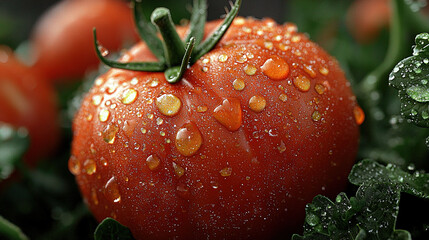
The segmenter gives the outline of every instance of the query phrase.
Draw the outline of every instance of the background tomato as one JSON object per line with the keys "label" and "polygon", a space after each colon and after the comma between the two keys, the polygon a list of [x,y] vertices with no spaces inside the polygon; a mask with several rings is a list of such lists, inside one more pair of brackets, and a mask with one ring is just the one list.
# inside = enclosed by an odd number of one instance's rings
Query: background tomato
{"label": "background tomato", "polygon": [[[358,125],[363,121],[363,115],[337,62],[298,31],[293,24],[278,25],[271,19],[260,20],[237,18],[218,45],[188,69],[181,82],[173,85],[166,81],[163,73],[139,72],[114,69],[98,78],[83,102],[73,124],[74,136],[69,168],[75,176],[82,193],[91,210],[99,221],[111,216],[129,228],[137,239],[201,239],[205,238],[222,239],[265,239],[289,234],[302,224],[305,206],[318,192],[332,197],[345,186],[348,173],[354,162],[359,138]],[[144,43],[139,43],[122,57],[122,61],[151,61],[156,60]]]}
{"label": "background tomato", "polygon": [[118,0],[94,0],[90,1],[82,0],[65,0],[58,3],[46,12],[36,25],[31,38],[32,42],[32,54],[35,62],[33,68],[39,71],[51,80],[69,79],[80,78],[89,70],[97,68],[99,61],[95,55],[92,34],[92,30],[95,26],[99,32],[99,36],[105,47],[113,50],[118,50],[128,43],[134,42],[136,38],[131,10],[126,2]]}
{"label": "background tomato", "polygon": [[5,47],[0,47],[0,121],[11,124],[16,127],[27,127],[30,137],[30,146],[28,151],[25,156],[28,163],[34,164],[37,159],[44,156],[53,151],[58,139],[59,132],[58,119],[58,112],[56,106],[56,99],[53,90],[42,77],[15,58],[11,50]]}

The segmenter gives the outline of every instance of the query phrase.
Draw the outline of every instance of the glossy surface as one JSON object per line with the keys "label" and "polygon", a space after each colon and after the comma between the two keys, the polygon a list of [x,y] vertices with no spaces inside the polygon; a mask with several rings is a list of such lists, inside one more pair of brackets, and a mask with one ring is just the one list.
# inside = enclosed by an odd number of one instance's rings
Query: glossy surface
{"label": "glossy surface", "polygon": [[[113,217],[130,228],[135,237],[142,239],[264,239],[286,235],[297,231],[297,227],[302,225],[305,204],[318,194],[333,196],[343,189],[350,169],[354,162],[359,136],[355,115],[356,100],[337,62],[302,34],[297,32],[293,24],[278,25],[270,19],[260,20],[238,18],[218,45],[187,70],[181,82],[173,85],[166,82],[163,73],[134,72],[114,69],[98,78],[83,102],[74,122],[74,139],[72,148],[71,169],[91,210],[99,221],[107,217]],[[156,101],[165,94],[172,94],[180,100],[181,106],[176,114],[167,115]],[[149,61],[155,59],[144,44],[140,43],[132,48],[123,58],[132,61]],[[90,175],[83,171],[75,170],[89,157],[97,162],[96,172]],[[122,94],[132,86],[139,94],[131,104],[121,103]],[[111,145],[103,139],[103,131],[113,125],[119,128]],[[109,118],[87,120],[88,113],[96,116],[108,109]],[[135,120],[134,131],[122,131],[125,122]],[[93,105],[93,96],[102,96],[101,104]],[[270,69],[278,66],[282,66],[278,75]],[[91,153],[91,143],[96,150]],[[213,28],[214,22],[206,28]],[[100,159],[106,159],[104,166]]]}

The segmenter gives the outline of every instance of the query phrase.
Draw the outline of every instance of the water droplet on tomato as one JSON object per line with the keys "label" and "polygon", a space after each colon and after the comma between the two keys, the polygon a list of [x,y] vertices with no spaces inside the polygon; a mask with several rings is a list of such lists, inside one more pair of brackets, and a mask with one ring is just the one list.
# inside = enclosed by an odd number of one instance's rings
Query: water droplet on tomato
{"label": "water droplet on tomato", "polygon": [[299,35],[294,35],[291,39],[292,42],[297,43],[301,41],[301,36]]}
{"label": "water droplet on tomato", "polygon": [[213,189],[218,189],[219,187],[219,186],[218,182],[214,181],[210,181],[210,183]]}
{"label": "water droplet on tomato", "polygon": [[245,83],[243,79],[235,79],[233,82],[233,88],[238,91],[240,91],[244,89],[245,87]]}
{"label": "water droplet on tomato", "polygon": [[313,112],[311,116],[312,120],[314,121],[318,121],[320,120],[322,116],[319,112],[319,110],[318,112],[317,110]]}
{"label": "water droplet on tomato", "polygon": [[304,70],[311,78],[315,78],[316,77],[316,73],[312,66],[310,65],[308,65],[304,64]]}
{"label": "water droplet on tomato", "polygon": [[123,130],[126,135],[126,136],[131,137],[133,134],[135,128],[137,124],[137,121],[133,119],[129,120],[126,120],[124,123]]}
{"label": "water droplet on tomato", "polygon": [[156,124],[158,125],[162,125],[164,121],[163,119],[158,117],[156,120]]}
{"label": "water droplet on tomato", "polygon": [[207,106],[203,105],[199,106],[196,108],[196,110],[197,112],[202,113],[207,111],[208,110]]}
{"label": "water droplet on tomato", "polygon": [[187,199],[189,198],[189,189],[187,185],[183,183],[178,183],[177,188],[176,186],[177,194],[181,197]]}
{"label": "water droplet on tomato", "polygon": [[257,68],[255,66],[248,64],[244,67],[244,71],[247,75],[251,76],[255,74],[257,70]]}
{"label": "water droplet on tomato", "polygon": [[174,162],[173,161],[172,165],[175,173],[178,178],[182,177],[185,173],[185,169],[179,165]]}
{"label": "water droplet on tomato", "polygon": [[216,120],[228,129],[232,131],[238,130],[240,127],[242,123],[242,114],[240,102],[238,99],[232,98],[228,98],[223,100],[222,104],[216,107],[213,112],[213,115]]}
{"label": "water droplet on tomato", "polygon": [[221,170],[219,172],[221,176],[226,177],[231,176],[232,172],[232,168],[230,167],[226,167]]}
{"label": "water droplet on tomato", "polygon": [[311,80],[306,77],[301,75],[295,78],[294,78],[293,82],[294,86],[298,88],[300,91],[305,92],[309,91],[311,84]]}
{"label": "water droplet on tomato", "polygon": [[265,41],[264,43],[264,47],[269,50],[272,50],[273,48],[273,43],[269,41]]}
{"label": "water droplet on tomato", "polygon": [[146,164],[151,171],[152,169],[152,171],[157,169],[158,168],[160,164],[160,160],[158,156],[156,155],[150,155],[146,160]]}
{"label": "water droplet on tomato", "polygon": [[94,188],[92,188],[91,191],[91,198],[94,204],[94,205],[98,205],[99,203],[98,197],[97,194],[97,190]]}
{"label": "water droplet on tomato", "polygon": [[107,128],[103,131],[102,136],[104,141],[110,144],[113,144],[115,140],[116,136],[116,133],[120,130],[118,129],[120,128],[113,124],[111,124],[106,127]]}
{"label": "water droplet on tomato", "polygon": [[290,46],[287,45],[283,43],[280,43],[278,46],[278,48],[282,51],[286,51],[290,49]]}
{"label": "water droplet on tomato", "polygon": [[76,157],[72,155],[69,160],[68,165],[69,170],[73,175],[77,175],[79,174],[81,170],[81,166],[80,162],[77,157]]}
{"label": "water droplet on tomato", "polygon": [[236,62],[241,63],[245,63],[247,60],[247,56],[244,54],[238,54],[240,55],[236,56]]}
{"label": "water droplet on tomato", "polygon": [[324,85],[320,84],[316,84],[315,87],[316,92],[319,94],[323,94],[325,92],[326,88]]}
{"label": "water droplet on tomato", "polygon": [[359,106],[355,106],[353,110],[354,118],[355,118],[355,122],[359,125],[360,125],[364,122],[365,116],[365,115],[361,107]]}
{"label": "water droplet on tomato", "polygon": [[278,147],[277,145],[277,149],[278,149],[280,153],[282,153],[286,150],[286,146],[284,142],[283,143],[282,139],[280,143]]}
{"label": "water droplet on tomato", "polygon": [[275,80],[282,80],[286,78],[288,76],[289,72],[289,67],[285,60],[284,59],[279,57],[280,56],[273,55],[267,60],[265,62],[261,68],[262,71],[264,75],[268,76],[270,79]]}
{"label": "water droplet on tomato", "polygon": [[110,114],[109,110],[105,109],[101,109],[103,110],[100,110],[99,114],[99,118],[100,122],[106,122],[109,118]]}
{"label": "water droplet on tomato", "polygon": [[286,102],[288,98],[286,94],[283,93],[279,95],[279,100],[283,101],[281,102]]}
{"label": "water droplet on tomato", "polygon": [[184,124],[178,131],[176,135],[175,144],[177,149],[182,155],[187,156],[191,156],[195,154],[199,149],[203,143],[203,139],[201,134],[197,126],[192,122],[187,122],[189,123]]}
{"label": "water droplet on tomato", "polygon": [[254,111],[255,112],[260,112],[264,110],[266,106],[266,99],[262,96],[256,95],[252,97],[251,97],[249,101],[249,105],[250,109]]}
{"label": "water droplet on tomato", "polygon": [[91,159],[87,159],[84,163],[83,165],[83,169],[86,174],[91,175],[95,173],[96,171],[96,165],[95,161]]}
{"label": "water droplet on tomato", "polygon": [[219,54],[218,61],[221,62],[226,62],[228,58],[228,55],[222,54],[220,56]]}
{"label": "water droplet on tomato", "polygon": [[158,79],[152,79],[149,84],[150,87],[156,87],[160,84],[159,83]]}
{"label": "water droplet on tomato", "polygon": [[92,103],[95,107],[96,106],[100,105],[103,99],[103,97],[99,95],[94,95],[92,98]]}
{"label": "water droplet on tomato", "polygon": [[107,182],[104,188],[105,192],[104,193],[107,199],[112,202],[117,203],[121,201],[121,196],[119,190],[118,184],[116,181],[115,177],[111,177]]}
{"label": "water droplet on tomato", "polygon": [[327,69],[328,68],[323,67],[319,68],[319,72],[323,75],[325,75],[325,76],[329,74],[329,70]]}
{"label": "water droplet on tomato", "polygon": [[107,160],[103,157],[102,158],[101,156],[100,161],[103,166],[107,166],[108,164]]}
{"label": "water droplet on tomato", "polygon": [[203,66],[201,70],[204,72],[208,72],[209,68],[207,66]]}
{"label": "water droplet on tomato", "polygon": [[128,89],[123,92],[121,102],[124,104],[130,104],[134,102],[137,99],[138,93],[135,89],[131,88],[129,89]]}
{"label": "water droplet on tomato", "polygon": [[159,111],[164,115],[168,116],[172,116],[176,115],[179,111],[181,107],[181,101],[179,98],[172,94],[164,94],[162,95],[156,99],[156,105]]}

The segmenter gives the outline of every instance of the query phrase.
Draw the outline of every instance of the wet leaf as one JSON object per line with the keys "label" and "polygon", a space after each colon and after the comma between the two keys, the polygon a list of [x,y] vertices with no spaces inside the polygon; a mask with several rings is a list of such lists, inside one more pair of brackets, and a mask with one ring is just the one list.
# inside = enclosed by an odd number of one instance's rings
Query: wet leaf
{"label": "wet leaf", "polygon": [[111,218],[106,218],[100,223],[95,231],[94,235],[94,239],[97,240],[105,240],[109,239],[113,240],[117,239],[126,240],[134,240],[134,238],[131,233],[129,229],[115,220]]}

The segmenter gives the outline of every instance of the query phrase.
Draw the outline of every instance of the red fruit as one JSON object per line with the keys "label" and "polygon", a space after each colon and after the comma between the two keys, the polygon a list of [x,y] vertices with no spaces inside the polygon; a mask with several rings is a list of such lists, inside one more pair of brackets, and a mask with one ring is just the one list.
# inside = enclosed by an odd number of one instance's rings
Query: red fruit
{"label": "red fruit", "polygon": [[28,163],[33,164],[41,157],[45,156],[54,149],[57,142],[59,133],[58,120],[58,112],[56,106],[56,100],[53,90],[46,82],[43,78],[16,59],[10,49],[0,46],[0,122],[8,123],[16,127],[25,127],[29,131],[30,141],[30,147],[24,157]]}
{"label": "red fruit", "polygon": [[363,43],[367,43],[371,41],[378,36],[379,32],[389,24],[390,20],[390,12],[389,0],[355,0],[348,11],[347,16],[347,25],[354,38],[359,42]]}
{"label": "red fruit", "polygon": [[98,66],[99,62],[95,53],[93,45],[92,29],[96,27],[100,33],[99,39],[103,41],[104,46],[112,50],[120,50],[126,43],[135,42],[137,36],[135,32],[131,10],[126,2],[118,0],[63,0],[46,12],[36,25],[32,37],[33,51],[33,55],[35,62],[33,67],[42,73],[51,81],[66,80],[71,80],[83,77],[86,72],[94,69]]}
{"label": "red fruit", "polygon": [[[261,20],[237,18],[219,43],[186,70],[181,81],[175,84],[168,83],[163,73],[141,72],[113,69],[98,78],[84,100],[73,124],[74,137],[69,165],[70,171],[75,175],[83,196],[98,221],[110,216],[129,227],[136,239],[267,239],[296,232],[303,221],[305,204],[318,194],[333,196],[344,188],[350,168],[354,163],[359,137],[358,124],[354,116],[358,105],[346,79],[337,62],[303,34],[297,32],[294,24],[277,25],[272,19]],[[124,62],[155,61],[154,57],[142,41],[121,57]]]}

